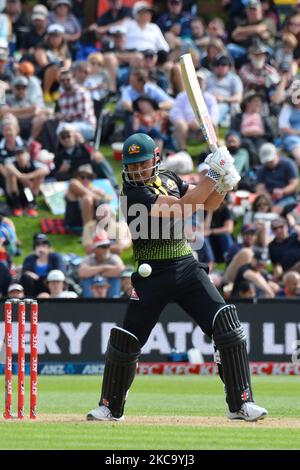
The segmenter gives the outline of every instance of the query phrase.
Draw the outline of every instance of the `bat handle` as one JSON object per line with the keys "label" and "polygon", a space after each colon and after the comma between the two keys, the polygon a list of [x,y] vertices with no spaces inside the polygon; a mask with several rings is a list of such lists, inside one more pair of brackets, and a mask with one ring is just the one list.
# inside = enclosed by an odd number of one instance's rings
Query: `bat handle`
{"label": "bat handle", "polygon": [[209,144],[210,151],[213,153],[215,153],[218,149],[219,148],[217,144]]}

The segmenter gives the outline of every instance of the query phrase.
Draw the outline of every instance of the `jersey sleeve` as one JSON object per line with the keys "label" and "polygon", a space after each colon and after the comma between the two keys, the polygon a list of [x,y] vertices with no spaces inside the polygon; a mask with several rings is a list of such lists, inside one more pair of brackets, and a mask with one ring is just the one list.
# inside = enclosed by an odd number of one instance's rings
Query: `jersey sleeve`
{"label": "jersey sleeve", "polygon": [[174,179],[178,187],[180,195],[180,197],[183,197],[186,193],[188,189],[189,185],[189,184],[182,180],[179,176],[172,172],[170,172],[171,177]]}

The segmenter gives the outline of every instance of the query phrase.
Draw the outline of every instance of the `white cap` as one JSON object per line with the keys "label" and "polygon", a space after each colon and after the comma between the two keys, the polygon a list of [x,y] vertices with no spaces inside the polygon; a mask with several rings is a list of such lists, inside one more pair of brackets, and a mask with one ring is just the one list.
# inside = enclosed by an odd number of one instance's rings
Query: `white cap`
{"label": "white cap", "polygon": [[71,123],[63,122],[61,122],[58,127],[56,131],[56,135],[59,136],[63,131],[72,132],[76,130],[75,126]]}
{"label": "white cap", "polygon": [[19,291],[23,291],[24,289],[22,285],[18,283],[12,283],[14,284],[10,284],[8,288],[8,293],[13,291],[15,290]]}
{"label": "white cap", "polygon": [[270,143],[266,143],[262,145],[259,151],[259,158],[261,163],[264,164],[273,161],[277,154],[277,150],[274,144]]}
{"label": "white cap", "polygon": [[144,10],[147,10],[152,11],[153,9],[152,5],[145,1],[138,1],[134,4],[132,12],[134,18],[136,18],[136,15],[140,12]]}
{"label": "white cap", "polygon": [[45,5],[40,4],[38,4],[34,6],[32,12],[32,20],[37,19],[46,19],[48,16],[48,10]]}
{"label": "white cap", "polygon": [[59,270],[52,270],[48,273],[47,277],[47,281],[49,282],[54,281],[65,281],[65,276],[63,272]]}
{"label": "white cap", "polygon": [[49,34],[57,33],[59,34],[63,34],[65,33],[65,29],[62,25],[55,23],[53,24],[52,24],[48,27],[47,32]]}

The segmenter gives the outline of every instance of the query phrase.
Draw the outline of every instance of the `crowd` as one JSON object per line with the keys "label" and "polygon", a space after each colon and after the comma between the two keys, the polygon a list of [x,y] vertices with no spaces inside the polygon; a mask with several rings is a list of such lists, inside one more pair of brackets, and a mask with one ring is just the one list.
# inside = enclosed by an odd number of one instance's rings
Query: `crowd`
{"label": "crowd", "polygon": [[[219,210],[205,213],[203,247],[195,251],[195,257],[209,265],[211,276],[226,298],[291,297],[300,295],[300,215],[299,192],[300,134],[300,0],[282,14],[272,0],[222,0],[222,9],[217,16],[203,16],[196,1],[169,0],[163,5],[158,2],[135,1],[131,7],[121,0],[108,0],[108,9],[88,25],[82,0],[47,0],[29,5],[19,0],[5,0],[1,2],[0,29],[0,187],[6,202],[0,221],[0,290],[2,296],[16,297],[25,296],[43,298],[84,296],[97,298],[130,297],[132,266],[123,265],[122,254],[132,245],[128,227],[111,206],[111,196],[93,182],[98,179],[108,179],[117,196],[119,192],[116,175],[98,144],[123,140],[134,132],[145,132],[157,142],[164,167],[174,170],[188,181],[194,181],[208,170],[204,161],[209,151],[205,150],[193,162],[187,150],[189,141],[204,140],[183,87],[178,59],[184,53],[191,52],[201,88],[216,131],[232,154],[241,179],[238,188],[227,196]],[[22,239],[10,217],[38,217],[37,198],[45,181],[65,181],[69,184],[65,196],[64,227],[80,238],[85,254],[82,258],[52,251],[49,237],[43,233],[36,234],[33,241],[33,251],[19,267],[15,261]],[[112,224],[97,229],[104,212]]]}

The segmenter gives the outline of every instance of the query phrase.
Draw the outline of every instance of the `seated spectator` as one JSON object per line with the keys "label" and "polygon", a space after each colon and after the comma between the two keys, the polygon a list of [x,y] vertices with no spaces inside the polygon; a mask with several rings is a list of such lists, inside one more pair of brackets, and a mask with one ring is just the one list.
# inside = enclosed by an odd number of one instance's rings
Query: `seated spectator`
{"label": "seated spectator", "polygon": [[220,39],[211,39],[207,41],[207,47],[206,47],[202,58],[201,59],[201,66],[212,72],[213,72],[214,68],[214,64],[217,58],[221,56],[226,56],[226,49],[223,43]]}
{"label": "seated spectator", "polygon": [[133,285],[132,287],[131,277],[134,271],[134,270],[131,266],[127,266],[121,273],[121,289],[120,298],[127,299],[129,299],[131,296]]}
{"label": "seated spectator", "polygon": [[236,73],[230,70],[231,66],[231,60],[226,56],[220,56],[215,59],[213,73],[207,78],[206,85],[206,90],[215,96],[217,100],[219,109],[219,121],[221,126],[225,127],[229,127],[230,119],[230,115],[235,114],[239,109],[239,105],[242,101],[243,87],[241,80]]}
{"label": "seated spectator", "polygon": [[132,121],[132,129],[134,133],[144,133],[149,135],[156,143],[160,150],[160,153],[162,153],[163,145],[163,116],[161,111],[156,101],[147,96],[142,96],[133,102],[133,107],[134,111]]}
{"label": "seated spectator", "polygon": [[178,48],[180,53],[185,53],[190,44],[190,40],[192,36],[191,25],[192,16],[190,12],[184,11],[183,8],[184,3],[183,0],[168,0],[167,5],[168,11],[164,13],[158,18],[157,23],[165,37],[169,45],[171,50]]}
{"label": "seated spectator", "polygon": [[[178,94],[170,111],[169,116],[170,121],[174,126],[173,134],[178,150],[187,148],[187,140],[190,135],[194,133],[199,133],[199,125],[194,112],[191,106],[186,92],[184,91]],[[217,102],[212,93],[206,91],[205,79],[205,75],[202,70],[197,72],[198,81],[203,92],[204,99],[207,106],[210,117],[216,129],[217,129],[219,118],[219,111]]]}
{"label": "seated spectator", "polygon": [[102,100],[103,98],[107,96],[111,88],[110,78],[107,70],[104,66],[104,56],[99,52],[88,54],[87,62],[89,73],[85,80],[84,85],[87,90],[90,91],[92,99],[98,101]]}
{"label": "seated spectator", "polygon": [[232,215],[229,209],[226,201],[224,200],[219,207],[219,208],[212,212],[210,211],[208,212],[205,220],[206,234],[213,251],[216,262],[224,262],[226,255],[233,244],[233,240],[232,236],[234,224]]}
{"label": "seated spectator", "polygon": [[31,60],[34,55],[36,45],[44,41],[46,37],[48,25],[48,8],[44,5],[38,4],[33,7],[31,17],[31,23],[28,32],[24,34],[24,37],[21,46],[21,53]]}
{"label": "seated spectator", "polygon": [[44,233],[37,233],[33,239],[33,244],[34,252],[26,257],[23,263],[20,283],[23,285],[26,297],[35,298],[40,293],[45,291],[46,287],[46,279],[49,272],[54,269],[57,269],[63,272],[66,272],[66,267],[62,255],[56,252],[52,252],[49,238]]}
{"label": "seated spectator", "polygon": [[2,106],[1,115],[9,113],[14,115],[18,120],[21,131],[21,136],[25,139],[31,138],[36,139],[40,133],[41,127],[40,123],[49,118],[50,112],[48,108],[39,108],[35,102],[34,97],[30,96],[28,92],[29,82],[28,78],[20,75],[15,78],[13,82],[12,95],[8,95],[6,101],[6,105]]}
{"label": "seated spectator", "polygon": [[267,63],[268,49],[264,43],[256,42],[249,48],[249,62],[241,67],[239,74],[244,86],[246,92],[253,89],[257,90],[261,94],[262,94],[265,100],[269,97],[270,93],[273,89],[280,81],[280,76],[277,69]]}
{"label": "seated spectator", "polygon": [[237,296],[238,299],[255,299],[256,297],[256,291],[255,286],[253,283],[246,280],[240,282],[239,290]]}
{"label": "seated spectator", "polygon": [[86,253],[89,254],[93,251],[93,240],[99,230],[105,230],[107,233],[111,241],[111,245],[110,252],[121,255],[123,251],[131,247],[132,243],[130,232],[125,220],[120,217],[119,216],[117,221],[117,215],[114,209],[108,204],[99,204],[96,213],[96,220],[92,220],[84,226],[82,237],[82,243]]}
{"label": "seated spectator", "polygon": [[253,38],[256,37],[267,44],[271,49],[274,45],[274,40],[276,33],[276,28],[272,19],[265,17],[260,0],[249,0],[245,9],[246,15],[243,19],[237,18],[237,24],[231,34],[231,39],[233,43],[228,44],[228,50],[235,61],[239,61],[238,64],[242,63],[241,61],[246,58],[247,49],[252,43]]}
{"label": "seated spectator", "polygon": [[[17,237],[16,228],[14,223],[11,219],[0,214],[0,234],[2,249],[4,248],[8,258],[9,259],[14,256],[18,256],[20,254],[19,245],[20,243]],[[3,258],[3,250],[2,252],[2,260]]]}
{"label": "seated spectator", "polygon": [[92,298],[101,299],[108,298],[108,293],[110,286],[109,281],[108,283],[107,279],[102,276],[97,276],[92,279],[91,288],[92,294]]}
{"label": "seated spectator", "polygon": [[112,26],[120,25],[126,19],[132,18],[132,9],[123,5],[123,0],[110,0],[108,9],[101,15],[97,19],[96,23],[91,24],[88,28],[89,31],[97,33],[98,38],[102,39],[104,35],[106,35]]}
{"label": "seated spectator", "polygon": [[37,64],[41,71],[41,75],[43,82],[44,99],[46,103],[52,103],[58,100],[59,94],[58,87],[59,89],[60,68],[69,68],[71,64],[71,55],[66,41],[64,38],[64,29],[61,25],[53,24],[47,28],[47,34],[41,43],[37,44],[35,49],[34,56],[35,63]]}
{"label": "seated spectator", "polygon": [[133,50],[143,51],[149,49],[151,49],[157,52],[161,51],[165,53],[169,52],[170,48],[158,25],[152,22],[153,7],[145,1],[139,1],[134,4],[132,12],[133,14],[133,19],[126,19],[123,23],[126,29],[126,35],[125,48],[128,50]]}
{"label": "seated spectator", "polygon": [[97,178],[105,178],[109,179],[113,187],[117,190],[118,186],[113,171],[109,162],[105,158],[101,152],[94,149],[86,143],[82,142],[81,135],[76,130],[75,126],[70,123],[60,123],[56,132],[59,142],[55,154],[55,177],[59,180],[69,180],[74,174],[80,166],[88,164],[92,166],[93,171]]}
{"label": "seated spectator", "polygon": [[84,258],[81,263],[78,270],[78,274],[83,290],[83,297],[91,297],[91,287],[94,277],[100,275],[105,276],[110,284],[109,295],[110,298],[115,297],[119,297],[120,291],[120,280],[119,276],[124,269],[124,264],[119,256],[110,252],[111,243],[106,232],[104,230],[98,232],[93,242],[93,253]]}
{"label": "seated spectator", "polygon": [[38,214],[36,208],[36,197],[40,191],[40,187],[43,182],[45,177],[49,174],[48,168],[44,165],[38,162],[33,162],[26,148],[21,148],[16,150],[15,157],[15,161],[7,164],[6,167],[6,178],[8,200],[11,204],[13,209],[13,215],[19,217],[23,215],[23,211],[26,211],[26,214],[31,217],[36,217]]}
{"label": "seated spectator", "polygon": [[15,155],[17,149],[23,148],[25,144],[23,140],[20,136],[20,130],[17,118],[11,114],[6,114],[2,122],[2,131],[3,137],[0,142],[0,187],[6,192],[6,184],[5,180],[6,176],[6,169],[5,164],[12,159]]}
{"label": "seated spectator", "polygon": [[83,88],[77,85],[70,70],[62,70],[60,76],[60,80],[62,91],[58,101],[59,111],[56,116],[60,122],[71,122],[79,133],[81,133],[83,137],[86,141],[91,141],[94,137],[96,126],[96,119],[93,104],[89,92]]}
{"label": "seated spectator", "polygon": [[80,60],[73,62],[70,69],[73,75],[75,82],[80,86],[86,89],[85,84],[85,82],[87,78],[89,73],[89,69],[87,64],[86,61]]}
{"label": "seated spectator", "polygon": [[[254,201],[250,210],[245,213],[244,220],[244,224],[255,224],[256,227],[259,228],[265,227],[265,232],[266,240],[270,239],[272,235],[271,230],[271,221],[279,217],[278,215],[272,211],[272,201],[271,197],[267,194],[261,194],[256,197]],[[268,242],[262,244],[264,245],[270,243]]]}
{"label": "seated spectator", "polygon": [[22,285],[18,283],[15,282],[15,283],[10,284],[7,291],[7,297],[10,299],[24,299],[25,295],[24,294],[24,289]]}
{"label": "seated spectator", "polygon": [[13,81],[13,73],[8,66],[9,60],[8,51],[4,49],[3,51],[1,48],[0,53],[0,79],[2,83],[2,85],[5,91],[9,90],[11,85]]}
{"label": "seated spectator", "polygon": [[167,93],[172,96],[176,96],[180,92],[183,90],[182,79],[181,75],[180,66],[178,63],[172,63],[169,61],[166,63],[161,64],[159,61],[159,54],[153,50],[149,49],[144,51],[143,52],[143,58],[140,64],[141,68],[148,72],[149,81],[156,84],[157,86],[161,88]]}
{"label": "seated spectator", "polygon": [[219,39],[222,41],[226,42],[227,40],[227,33],[225,28],[225,24],[223,19],[219,17],[213,17],[209,22],[207,26],[207,32],[208,36],[212,39]]}
{"label": "seated spectator", "polygon": [[202,56],[206,49],[210,38],[207,34],[205,30],[205,25],[203,21],[204,20],[197,16],[196,17],[192,17],[190,24],[191,31],[192,47],[197,49],[196,50],[200,53],[200,56]]}
{"label": "seated spectator", "polygon": [[260,250],[255,250],[253,257],[250,263],[248,263],[240,267],[235,278],[232,293],[232,297],[237,297],[241,289],[241,285],[244,281],[248,281],[253,283],[255,287],[258,297],[263,297],[274,298],[276,293],[279,289],[279,286],[272,282],[268,280],[266,271],[265,271],[268,261],[268,254],[266,250]]}
{"label": "seated spectator", "polygon": [[32,97],[34,104],[40,108],[45,108],[45,105],[43,95],[43,91],[41,86],[40,81],[35,74],[35,67],[31,62],[27,61],[23,61],[16,66],[17,73],[18,75],[26,77],[28,81],[28,95]]}
{"label": "seated spectator", "polygon": [[289,16],[286,21],[285,25],[283,29],[283,34],[287,33],[291,33],[296,37],[297,41],[297,45],[294,51],[294,58],[297,62],[299,67],[300,53],[300,12],[296,10],[296,12]]}
{"label": "seated spectator", "polygon": [[294,34],[290,33],[291,32],[287,32],[282,34],[281,41],[277,42],[276,47],[274,51],[274,63],[277,69],[284,71],[291,71],[292,76],[296,75],[298,67],[297,62],[294,58],[294,52],[297,45],[297,39]]}
{"label": "seated spectator", "polygon": [[141,96],[147,95],[148,96],[155,101],[156,101],[160,109],[168,110],[172,107],[174,100],[163,90],[155,84],[150,82],[148,78],[148,74],[144,70],[140,69],[133,69],[130,74],[129,85],[124,87],[122,91],[120,102],[121,107],[124,111],[133,112],[133,102]]}
{"label": "seated spectator", "polygon": [[76,42],[80,39],[82,31],[81,25],[76,17],[72,12],[72,0],[55,0],[53,4],[53,12],[50,13],[48,19],[49,25],[54,24],[59,24],[65,29],[64,38],[70,46],[70,50],[73,51],[73,55],[75,55],[76,47]]}
{"label": "seated spectator", "polygon": [[242,178],[248,172],[250,167],[249,162],[249,153],[247,149],[243,145],[241,139],[240,132],[230,129],[225,136],[225,144],[230,153],[234,159],[234,164],[236,169]]}
{"label": "seated spectator", "polygon": [[25,33],[28,32],[30,25],[30,15],[26,11],[21,0],[6,0],[6,6],[4,12],[8,15],[10,22],[10,44],[9,44],[11,53],[12,55],[15,51],[19,51],[21,47]]}
{"label": "seated spectator", "polygon": [[108,197],[101,189],[92,187],[92,182],[95,177],[91,164],[85,164],[78,167],[73,178],[71,179],[65,196],[66,202],[66,208],[64,220],[66,227],[67,227],[76,233],[81,233],[84,226],[89,222],[95,219],[96,209],[101,202],[107,201]]}
{"label": "seated spectator", "polygon": [[286,151],[296,160],[298,167],[300,167],[300,101],[297,97],[297,99],[293,100],[292,99],[282,107],[279,116],[279,128],[283,136],[283,146]]}
{"label": "seated spectator", "polygon": [[293,233],[289,234],[287,221],[284,218],[280,217],[272,221],[271,227],[274,234],[274,238],[269,245],[269,252],[273,267],[273,278],[279,281],[283,273],[289,270],[294,270],[300,273],[299,264],[300,266],[300,229],[298,225],[295,226]]}
{"label": "seated spectator", "polygon": [[243,146],[247,148],[249,153],[251,167],[259,166],[259,150],[264,143],[269,142],[273,140],[273,134],[272,125],[269,119],[262,115],[263,107],[263,99],[261,94],[253,90],[249,90],[245,95],[242,102],[241,107],[242,112],[232,117],[230,127],[241,134]]}
{"label": "seated spectator", "polygon": [[280,289],[277,293],[276,297],[294,298],[300,296],[300,276],[299,272],[295,271],[288,271],[283,277],[283,288]]}
{"label": "seated spectator", "polygon": [[290,159],[279,155],[275,146],[270,143],[264,143],[260,149],[259,156],[262,165],[257,174],[257,181],[256,192],[259,194],[269,194],[273,202],[273,212],[281,214],[283,210],[292,209],[296,203],[297,190],[298,184],[298,170],[296,164]]}
{"label": "seated spectator", "polygon": [[76,298],[79,296],[73,291],[66,290],[66,280],[64,272],[58,269],[54,269],[49,272],[46,279],[46,284],[49,292],[42,292],[38,294],[37,298]]}

